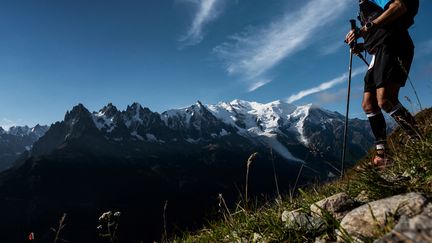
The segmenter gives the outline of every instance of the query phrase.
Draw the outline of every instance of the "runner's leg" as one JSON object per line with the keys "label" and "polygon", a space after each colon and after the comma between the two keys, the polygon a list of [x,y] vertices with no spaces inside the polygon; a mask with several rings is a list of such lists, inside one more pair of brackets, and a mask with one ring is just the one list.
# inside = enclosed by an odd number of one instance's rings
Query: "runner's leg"
{"label": "runner's leg", "polygon": [[420,134],[416,126],[416,123],[414,118],[406,108],[399,102],[398,97],[400,88],[400,84],[396,83],[388,83],[385,87],[377,89],[377,98],[379,107],[391,115],[394,119],[404,131],[408,134],[410,138],[420,138]]}
{"label": "runner's leg", "polygon": [[363,109],[367,116],[370,123],[371,128],[374,135],[377,149],[384,149],[386,142],[386,125],[384,117],[378,104],[377,96],[376,92],[369,91],[364,93],[362,104]]}

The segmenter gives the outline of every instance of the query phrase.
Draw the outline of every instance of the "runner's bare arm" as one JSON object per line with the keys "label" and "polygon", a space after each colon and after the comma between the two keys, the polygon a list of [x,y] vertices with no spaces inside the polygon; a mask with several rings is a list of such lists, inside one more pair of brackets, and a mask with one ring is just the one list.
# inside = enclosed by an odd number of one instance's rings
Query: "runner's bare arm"
{"label": "runner's bare arm", "polygon": [[407,9],[405,5],[402,0],[394,0],[389,6],[387,10],[382,13],[379,17],[372,21],[376,26],[383,26],[390,23],[398,18],[407,12]]}
{"label": "runner's bare arm", "polygon": [[[384,12],[378,17],[374,20],[372,21],[373,23],[376,27],[383,26],[390,23],[398,18],[407,12],[407,9],[405,5],[402,0],[394,0]],[[356,37],[353,31],[351,31],[346,35],[345,40],[346,43],[350,43],[356,39]],[[367,29],[364,25],[360,30],[360,35],[361,37],[363,33],[367,32]],[[359,37],[358,35],[357,38]]]}

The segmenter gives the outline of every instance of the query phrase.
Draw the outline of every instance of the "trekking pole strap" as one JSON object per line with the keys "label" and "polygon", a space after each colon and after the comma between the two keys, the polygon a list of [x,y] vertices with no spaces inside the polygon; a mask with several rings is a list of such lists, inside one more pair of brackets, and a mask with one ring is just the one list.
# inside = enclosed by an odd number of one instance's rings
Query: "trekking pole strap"
{"label": "trekking pole strap", "polygon": [[359,57],[368,67],[369,65],[369,64],[367,60],[366,61],[365,57],[360,53],[356,55]]}

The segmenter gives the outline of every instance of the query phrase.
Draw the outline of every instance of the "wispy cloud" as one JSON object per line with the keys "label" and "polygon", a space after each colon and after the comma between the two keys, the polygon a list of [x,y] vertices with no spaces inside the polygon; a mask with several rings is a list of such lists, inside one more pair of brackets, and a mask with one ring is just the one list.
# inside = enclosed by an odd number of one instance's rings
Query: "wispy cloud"
{"label": "wispy cloud", "polygon": [[[285,100],[289,103],[291,103],[297,101],[307,96],[327,90],[333,87],[346,81],[348,78],[349,73],[347,72],[338,77],[328,81],[324,82],[319,85],[315,87],[304,90],[292,95]],[[358,68],[352,71],[352,77],[354,77],[364,72],[365,68],[363,66],[362,68]]]}
{"label": "wispy cloud", "polygon": [[259,88],[263,86],[272,81],[271,79],[261,79],[255,82],[250,85],[248,91],[250,92],[254,91]]}
{"label": "wispy cloud", "polygon": [[321,34],[322,39],[325,41],[321,41],[318,46],[317,44],[319,54],[323,56],[330,55],[335,53],[340,50],[349,52],[349,50],[348,46],[342,40],[341,42],[341,37],[345,35],[347,31],[347,27],[345,23],[345,25],[340,25],[335,24],[335,26],[332,30]]}
{"label": "wispy cloud", "polygon": [[239,34],[232,36],[231,40],[214,48],[215,53],[219,55],[225,62],[226,66],[226,71],[230,74],[239,75],[246,80],[255,84],[271,69],[280,63],[282,60],[307,47],[317,39],[318,33],[322,27],[337,19],[344,12],[343,10],[349,5],[349,1],[317,0],[309,1],[297,11],[289,12],[283,16],[269,24],[260,28],[251,28]]}
{"label": "wispy cloud", "polygon": [[203,39],[203,35],[205,25],[212,21],[216,19],[219,13],[217,7],[217,3],[222,1],[220,0],[188,0],[188,2],[191,2],[197,5],[197,11],[194,18],[192,23],[186,35],[179,40],[186,46],[195,45],[200,43]]}
{"label": "wispy cloud", "polygon": [[340,41],[334,41],[322,47],[320,51],[323,56],[329,55],[334,53],[336,52],[345,46],[345,45],[347,45]]}
{"label": "wispy cloud", "polygon": [[320,105],[324,104],[333,103],[341,101],[345,98],[347,90],[344,88],[342,88],[334,92],[330,91],[326,92],[324,91],[319,94],[318,95],[318,101]]}
{"label": "wispy cloud", "polygon": [[[344,87],[336,90],[331,90],[325,91],[318,93],[316,97],[317,101],[316,102],[321,106],[322,106],[326,104],[333,104],[341,102],[346,103],[347,89],[348,88]],[[363,86],[364,85],[356,83],[358,84],[352,87],[351,88],[351,99],[361,99],[363,95]]]}

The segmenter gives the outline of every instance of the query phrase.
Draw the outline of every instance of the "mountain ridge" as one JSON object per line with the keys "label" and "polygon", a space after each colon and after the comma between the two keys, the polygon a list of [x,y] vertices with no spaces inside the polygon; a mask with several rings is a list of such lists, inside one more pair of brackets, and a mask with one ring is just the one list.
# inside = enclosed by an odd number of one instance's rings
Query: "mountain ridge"
{"label": "mountain ridge", "polygon": [[[342,115],[336,112],[332,112],[313,105],[296,106],[280,101],[275,101],[264,104],[236,99],[230,102],[220,102],[214,105],[204,105],[199,101],[189,107],[168,110],[161,113],[154,112],[136,102],[120,112],[111,102],[98,111],[90,112],[80,103],[65,114],[64,125],[61,130],[68,131],[63,138],[57,137],[58,142],[52,143],[51,148],[42,152],[31,152],[36,156],[53,150],[63,142],[74,137],[84,136],[83,131],[87,134],[102,135],[106,139],[112,142],[120,143],[124,141],[155,142],[162,144],[177,143],[181,141],[192,143],[200,143],[227,136],[240,136],[255,144],[261,144],[272,149],[288,160],[300,162],[304,160],[292,154],[286,143],[299,143],[308,148],[315,141],[309,141],[321,126],[321,131],[332,130],[329,134],[337,132],[339,133],[344,120]],[[368,147],[372,142],[368,142],[364,147]],[[315,126],[312,131],[309,126]],[[369,141],[371,134],[367,134]],[[354,123],[363,123],[361,120]]]}
{"label": "mountain ridge", "polygon": [[6,130],[0,127],[0,172],[10,167],[22,154],[31,149],[35,141],[42,137],[49,128],[50,127],[37,124],[33,127],[25,126],[13,126]]}

